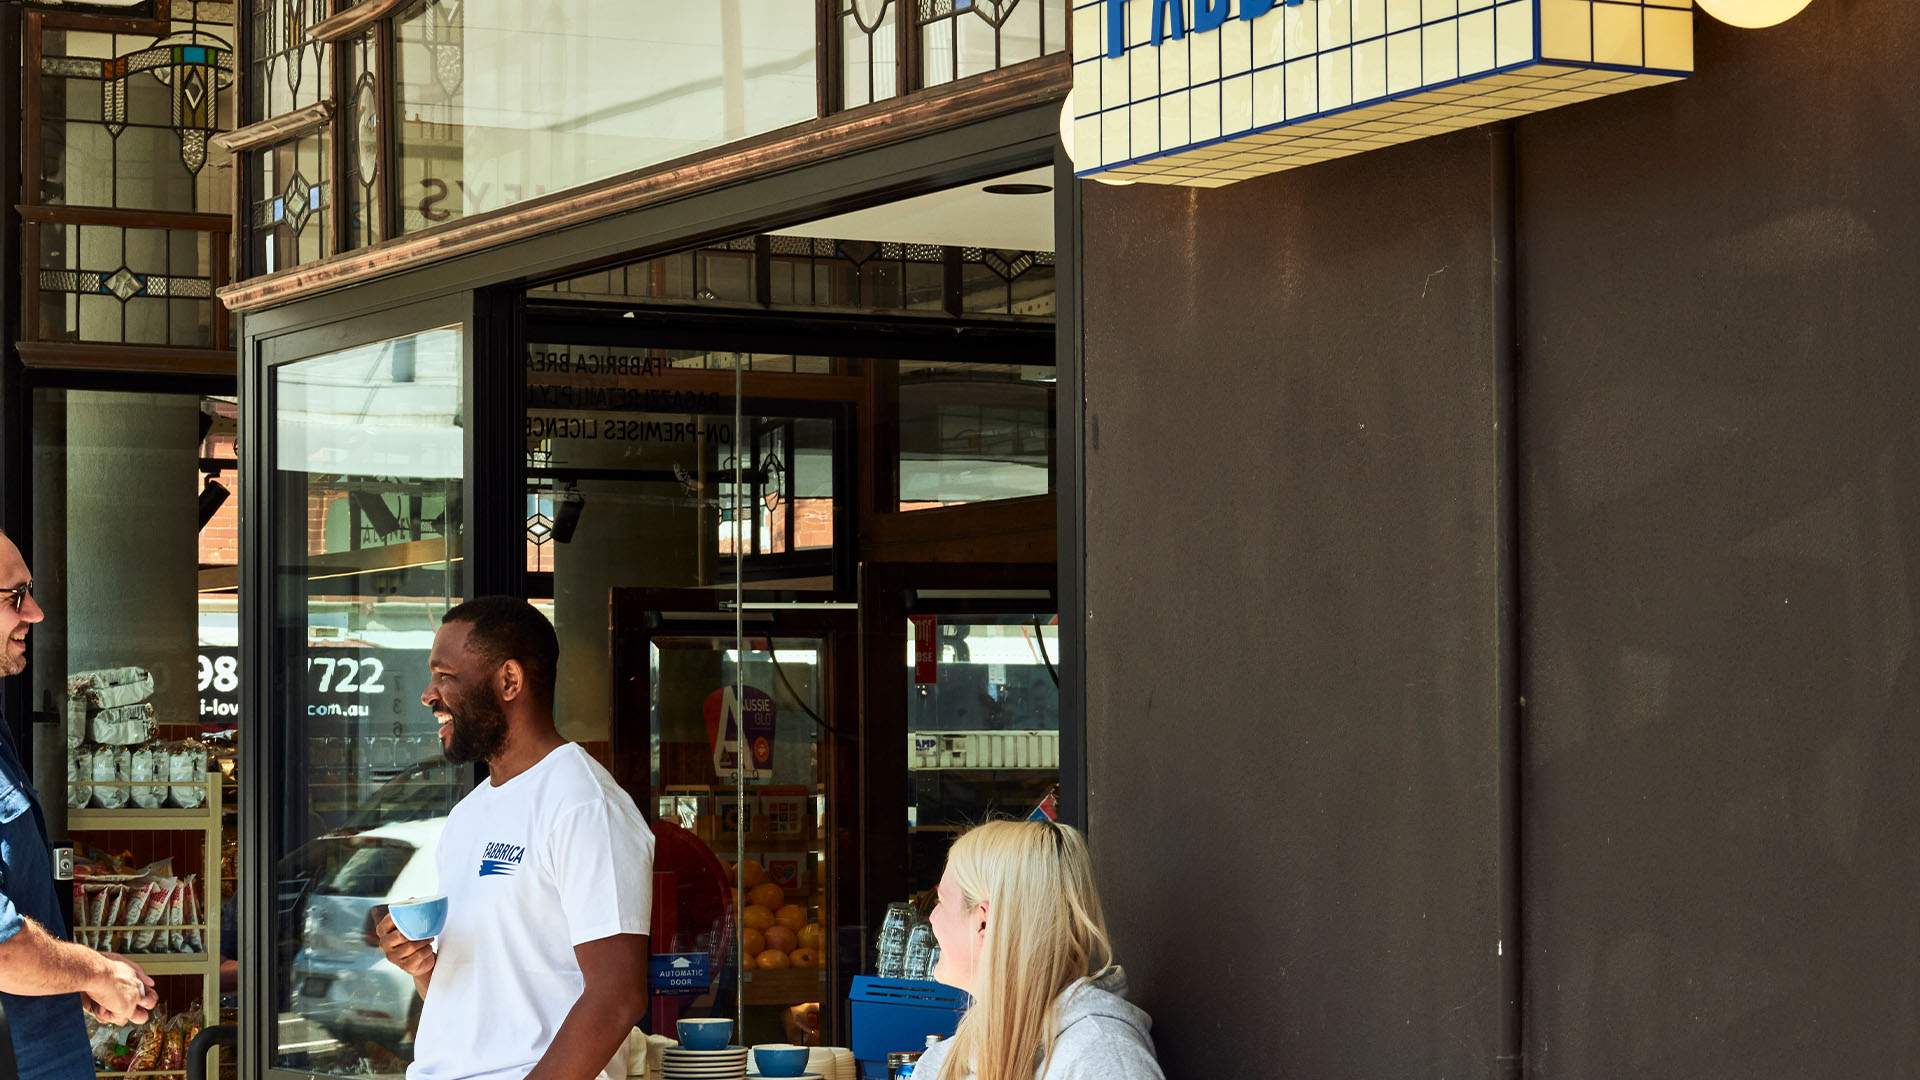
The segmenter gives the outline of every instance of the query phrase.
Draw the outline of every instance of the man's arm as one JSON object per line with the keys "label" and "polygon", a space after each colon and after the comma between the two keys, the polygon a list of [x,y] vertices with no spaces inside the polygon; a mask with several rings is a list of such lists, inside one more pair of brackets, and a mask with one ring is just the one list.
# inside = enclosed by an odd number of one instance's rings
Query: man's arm
{"label": "man's arm", "polygon": [[56,939],[35,921],[22,917],[19,930],[0,944],[0,992],[26,996],[49,996],[79,993],[86,996],[96,1017],[116,1023],[144,1023],[157,1000],[152,981],[140,967],[122,958]]}
{"label": "man's arm", "polygon": [[583,943],[574,950],[585,981],[584,989],[538,1064],[525,1080],[592,1080],[606,1067],[648,1009],[648,984],[649,940],[646,935],[622,934]]}

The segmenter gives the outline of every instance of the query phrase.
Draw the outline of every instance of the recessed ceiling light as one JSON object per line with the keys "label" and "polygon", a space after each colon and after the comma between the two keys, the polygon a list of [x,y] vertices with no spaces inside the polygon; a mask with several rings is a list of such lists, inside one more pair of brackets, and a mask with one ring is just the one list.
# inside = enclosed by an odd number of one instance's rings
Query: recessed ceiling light
{"label": "recessed ceiling light", "polygon": [[1001,183],[987,185],[982,189],[985,193],[999,195],[1036,195],[1048,193],[1052,190],[1051,186],[1042,184],[1028,183]]}

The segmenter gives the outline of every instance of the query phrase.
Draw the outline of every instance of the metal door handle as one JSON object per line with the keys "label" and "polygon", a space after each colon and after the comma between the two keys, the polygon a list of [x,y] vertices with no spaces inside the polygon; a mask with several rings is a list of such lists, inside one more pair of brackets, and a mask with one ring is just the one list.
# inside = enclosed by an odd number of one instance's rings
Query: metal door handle
{"label": "metal door handle", "polygon": [[207,1026],[196,1036],[186,1050],[185,1065],[187,1080],[206,1080],[207,1073],[206,1066],[208,1055],[214,1046],[219,1045],[231,1048],[236,1047],[237,1027],[230,1024]]}

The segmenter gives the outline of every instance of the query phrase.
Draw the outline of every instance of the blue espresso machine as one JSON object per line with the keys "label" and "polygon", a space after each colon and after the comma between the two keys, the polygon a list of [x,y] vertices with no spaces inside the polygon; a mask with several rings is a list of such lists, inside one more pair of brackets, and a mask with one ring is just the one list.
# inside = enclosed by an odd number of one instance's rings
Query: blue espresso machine
{"label": "blue espresso machine", "polygon": [[927,1036],[951,1037],[967,1006],[969,997],[961,990],[931,981],[855,976],[849,999],[853,1054],[858,1064],[861,1080],[887,1080],[887,1058],[890,1053],[923,1051]]}

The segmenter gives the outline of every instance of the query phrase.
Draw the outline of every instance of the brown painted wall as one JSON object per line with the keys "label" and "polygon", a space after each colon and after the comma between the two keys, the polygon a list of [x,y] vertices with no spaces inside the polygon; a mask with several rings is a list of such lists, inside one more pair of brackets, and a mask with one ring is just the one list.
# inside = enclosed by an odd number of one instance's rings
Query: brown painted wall
{"label": "brown painted wall", "polygon": [[1475,135],[1409,148],[1391,160],[1331,164],[1277,184],[1248,184],[1206,193],[1096,188],[1086,194],[1089,599],[1089,821],[1120,950],[1145,1005],[1158,1015],[1169,1076],[1464,1076],[1497,1054],[1500,919],[1495,660],[1496,406],[1490,310],[1489,141]]}
{"label": "brown painted wall", "polygon": [[1520,125],[1523,346],[1520,386],[1524,643],[1528,723],[1525,887],[1530,1061],[1539,1077],[1910,1077],[1920,1074],[1920,728],[1914,632],[1920,585],[1920,337],[1920,9],[1908,2],[1816,3],[1797,21],[1765,33],[1738,33],[1706,24],[1694,82]]}
{"label": "brown painted wall", "polygon": [[[1515,125],[1518,360],[1501,349],[1495,252],[1506,206],[1488,132],[1468,132],[1205,193],[1088,185],[1085,198],[1090,824],[1118,941],[1173,1077],[1488,1077],[1502,1074],[1502,910],[1522,913],[1525,1056],[1530,1077],[1896,1077],[1920,1072],[1919,737],[1915,734],[1920,434],[1920,5],[1819,0],[1786,28],[1739,33],[1700,17],[1698,78],[1543,115]],[[1502,610],[1514,611],[1523,712],[1519,848],[1501,823]],[[1518,516],[1503,530],[1499,375],[1516,382]]]}

